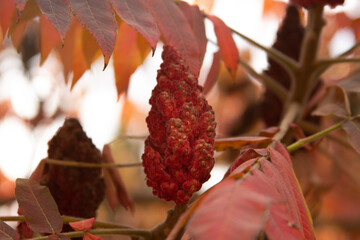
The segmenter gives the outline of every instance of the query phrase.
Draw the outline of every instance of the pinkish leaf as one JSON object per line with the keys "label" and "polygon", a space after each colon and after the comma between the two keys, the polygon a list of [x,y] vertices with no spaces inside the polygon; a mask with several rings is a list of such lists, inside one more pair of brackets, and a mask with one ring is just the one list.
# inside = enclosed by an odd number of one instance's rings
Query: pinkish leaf
{"label": "pinkish leaf", "polygon": [[335,116],[343,118],[347,118],[351,116],[351,113],[349,101],[348,97],[345,92],[344,89],[338,86],[331,86],[327,88],[323,98],[319,105],[312,114],[314,115],[321,116]]}
{"label": "pinkish leaf", "polygon": [[97,42],[104,56],[105,62],[105,68],[107,64],[114,49],[116,37],[117,24],[114,16],[112,10],[111,5],[107,1],[89,0],[70,0],[72,10],[74,14],[81,24],[93,35]]}
{"label": "pinkish leaf", "polygon": [[199,48],[199,57],[200,65],[201,67],[206,52],[207,42],[203,15],[198,6],[191,6],[187,3],[182,1],[180,1],[179,6],[187,20],[192,29],[198,44]]}
{"label": "pinkish leaf", "polygon": [[33,180],[29,179],[16,179],[16,185],[15,194],[19,205],[19,209],[25,217],[27,221],[26,222],[31,229],[35,232],[44,233],[51,233],[53,234],[61,232],[63,225],[62,219],[55,201],[52,197],[48,188],[40,185]]}
{"label": "pinkish leaf", "polygon": [[[266,167],[262,164],[264,171],[268,176],[272,176],[273,182],[279,190],[286,198],[290,213],[293,219],[292,225],[296,225],[300,229],[302,236],[306,239],[314,239],[314,234],[313,230],[311,217],[304,198],[297,180],[292,168],[291,158],[289,153],[284,146],[277,142],[275,144],[275,148],[269,148],[269,151],[272,164],[276,170],[272,170],[270,173],[265,170]],[[277,173],[274,175],[272,174]]]}
{"label": "pinkish leaf", "polygon": [[55,28],[60,36],[63,44],[65,42],[64,41],[66,33],[70,26],[71,22],[71,13],[69,5],[69,0],[36,0],[38,5],[42,12],[47,18],[50,22]]}
{"label": "pinkish leaf", "polygon": [[70,222],[69,224],[74,230],[79,231],[87,231],[91,229],[95,220],[95,218],[89,218],[91,219],[86,219],[81,221],[75,222]]}
{"label": "pinkish leaf", "polygon": [[0,239],[9,240],[14,240],[19,238],[17,231],[12,228],[8,225],[2,221],[0,219]]}
{"label": "pinkish leaf", "polygon": [[84,238],[83,236],[83,240],[103,240],[103,238],[99,237],[89,233],[85,233]]}
{"label": "pinkish leaf", "polygon": [[265,183],[259,181],[252,176],[248,176],[244,181],[240,182],[235,179],[228,178],[216,185],[206,196],[190,218],[185,231],[190,235],[192,239],[202,240],[229,239],[233,239],[254,240],[261,230],[266,216],[266,210],[269,206],[272,200],[268,194],[254,191],[253,189]]}
{"label": "pinkish leaf", "polygon": [[352,120],[347,120],[342,126],[346,133],[347,133],[350,143],[357,152],[360,153],[360,119],[359,117]]}
{"label": "pinkish leaf", "polygon": [[211,20],[214,26],[214,30],[216,35],[222,58],[228,70],[233,78],[235,78],[236,74],[239,56],[239,53],[234,40],[232,36],[232,33],[226,24],[219,18],[215,16],[211,15],[207,15],[207,18]]}
{"label": "pinkish leaf", "polygon": [[148,6],[150,11],[154,17],[157,23],[166,43],[167,44],[174,47],[179,51],[181,56],[192,73],[197,77],[199,74],[201,65],[199,59],[199,48],[196,39],[192,30],[184,16],[182,12],[178,7],[173,1],[165,0],[148,0]]}
{"label": "pinkish leaf", "polygon": [[206,94],[210,91],[215,84],[219,73],[220,72],[221,60],[221,56],[220,51],[218,51],[214,53],[213,57],[213,61],[211,67],[204,84],[203,89],[203,93]]}
{"label": "pinkish leaf", "polygon": [[157,27],[155,20],[149,11],[147,5],[146,0],[110,0],[111,3],[114,9],[121,19],[142,35],[147,41],[150,45],[154,52],[156,48],[156,45],[160,37],[160,33]]}

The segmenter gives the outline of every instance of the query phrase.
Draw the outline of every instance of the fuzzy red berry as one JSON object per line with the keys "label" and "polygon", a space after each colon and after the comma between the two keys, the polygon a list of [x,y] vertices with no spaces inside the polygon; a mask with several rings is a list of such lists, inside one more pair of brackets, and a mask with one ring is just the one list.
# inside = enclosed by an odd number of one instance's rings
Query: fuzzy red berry
{"label": "fuzzy red berry", "polygon": [[334,7],[338,5],[342,5],[344,2],[344,0],[291,0],[290,2],[298,5],[307,8],[312,5],[331,5],[329,6]]}
{"label": "fuzzy red berry", "polygon": [[198,84],[196,77],[190,72],[176,50],[169,46],[165,46],[162,54],[163,62],[157,76],[157,84],[153,91],[149,102],[152,106],[146,121],[149,129],[150,135],[145,142],[145,150],[142,157],[145,173],[147,177],[147,185],[153,188],[153,194],[168,201],[173,200],[177,204],[186,204],[190,199],[194,192],[198,191],[203,183],[209,179],[211,170],[214,164],[213,151],[216,124],[213,110],[202,94],[202,89]]}

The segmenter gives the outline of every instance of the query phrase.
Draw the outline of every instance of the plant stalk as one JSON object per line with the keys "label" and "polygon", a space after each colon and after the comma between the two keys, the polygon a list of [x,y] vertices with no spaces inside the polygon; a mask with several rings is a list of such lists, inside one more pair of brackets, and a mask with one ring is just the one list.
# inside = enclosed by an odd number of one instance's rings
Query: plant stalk
{"label": "plant stalk", "polygon": [[118,168],[133,167],[137,167],[142,166],[142,163],[141,162],[137,163],[128,163],[124,164],[112,163],[114,164],[106,163],[90,163],[82,162],[70,161],[51,159],[48,158],[44,159],[46,163],[51,164],[53,164],[63,166],[81,167],[88,168]]}
{"label": "plant stalk", "polygon": [[312,135],[305,138],[303,138],[292,144],[287,147],[287,149],[290,153],[291,152],[303,146],[308,143],[312,142],[318,139],[319,138],[323,137],[328,134],[342,127],[344,121],[342,121],[338,123],[317,133]]}

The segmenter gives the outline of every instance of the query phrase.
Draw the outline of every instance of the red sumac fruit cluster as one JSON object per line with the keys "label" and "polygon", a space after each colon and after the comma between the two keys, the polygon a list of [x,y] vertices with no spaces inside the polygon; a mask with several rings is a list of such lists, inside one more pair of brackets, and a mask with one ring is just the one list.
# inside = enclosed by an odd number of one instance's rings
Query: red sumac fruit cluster
{"label": "red sumac fruit cluster", "polygon": [[202,88],[198,84],[196,77],[191,73],[175,49],[170,46],[165,46],[162,54],[163,62],[157,76],[157,86],[152,90],[152,95],[149,101],[152,107],[146,120],[149,129],[150,135],[145,142],[145,150],[142,158],[145,172],[147,179],[147,185],[153,188],[153,194],[168,201],[173,200],[177,204],[186,204],[194,193],[200,189],[203,183],[209,179],[211,170],[214,164],[213,152],[214,154],[215,121],[214,112],[207,102],[202,93]]}

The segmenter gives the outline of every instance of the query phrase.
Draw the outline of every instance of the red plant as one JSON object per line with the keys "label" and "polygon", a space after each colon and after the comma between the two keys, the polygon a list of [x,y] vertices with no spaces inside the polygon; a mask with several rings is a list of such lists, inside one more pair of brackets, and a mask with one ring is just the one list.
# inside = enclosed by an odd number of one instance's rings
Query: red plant
{"label": "red plant", "polygon": [[157,85],[152,92],[152,96],[149,101],[152,107],[146,120],[150,134],[145,143],[145,151],[142,157],[144,168],[147,178],[147,184],[153,188],[153,193],[159,197],[168,200],[172,200],[179,204],[187,204],[194,192],[198,191],[203,183],[209,179],[211,170],[214,164],[213,151],[216,124],[213,110],[208,104],[201,92],[202,88],[198,85],[196,77],[188,70],[179,54],[173,47],[165,46],[162,55],[164,61],[161,65],[157,78]]}

